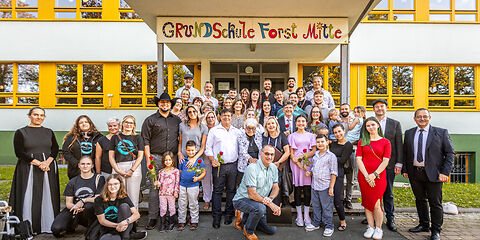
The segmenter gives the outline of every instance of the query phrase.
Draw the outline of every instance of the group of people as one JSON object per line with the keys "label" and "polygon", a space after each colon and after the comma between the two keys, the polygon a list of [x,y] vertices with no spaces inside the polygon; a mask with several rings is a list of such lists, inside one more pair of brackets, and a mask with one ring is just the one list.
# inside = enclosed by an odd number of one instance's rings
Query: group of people
{"label": "group of people", "polygon": [[[57,238],[75,229],[76,223],[89,227],[88,233],[101,239],[145,238],[147,233],[136,229],[142,177],[147,175],[149,189],[147,230],[157,228],[161,231],[184,230],[188,225],[190,230],[198,230],[200,185],[205,209],[212,208],[213,228],[220,228],[222,216],[226,225],[234,223],[234,227],[243,231],[247,239],[258,239],[255,230],[274,235],[276,228],[268,225],[266,218],[267,206],[274,215],[281,215],[281,207],[290,204],[296,208],[295,224],[312,232],[324,225],[324,237],[334,234],[333,207],[338,214],[340,223],[336,230],[346,231],[345,208],[352,208],[352,188],[357,177],[368,226],[364,238],[382,239],[383,213],[381,203],[382,199],[389,229],[395,232],[393,186],[395,175],[401,174],[410,180],[421,222],[412,232],[431,231],[433,239],[440,239],[442,220],[442,183],[447,181],[453,165],[454,151],[447,130],[430,126],[430,112],[423,108],[415,111],[414,118],[418,126],[407,131],[403,142],[400,122],[387,117],[387,100],[381,99],[375,100],[372,105],[375,116],[366,118],[366,107],[358,106],[352,110],[348,104],[341,104],[338,110],[330,93],[322,87],[322,79],[318,76],[313,78],[313,89],[307,92],[302,86],[295,89],[295,78],[288,78],[287,90],[272,92],[272,80],[264,80],[264,91],[244,89],[239,93],[232,88],[220,103],[213,95],[213,83],[207,82],[204,86],[204,94],[193,87],[193,76],[185,75],[185,87],[179,88],[173,100],[166,92],[153,99],[159,109],[143,121],[141,134],[137,136],[136,119],[129,114],[122,119],[112,118],[107,121],[108,134],[103,136],[89,117],[84,115],[78,117],[69,133],[65,135],[62,148],[63,155],[68,164],[69,181],[65,189],[66,207],[60,212],[58,169],[55,159],[60,149],[52,130],[42,127],[46,111],[38,106],[27,112],[31,124],[14,132],[14,147],[18,161],[13,180],[10,201],[17,216],[31,222],[35,233],[52,232]],[[148,174],[142,174],[141,165],[145,158]],[[222,194],[226,191],[225,209],[222,215]],[[427,198],[430,206],[431,220],[428,213]],[[292,193],[294,202],[288,201]],[[310,218],[310,206],[314,216]],[[174,205],[178,200],[178,211]]]}

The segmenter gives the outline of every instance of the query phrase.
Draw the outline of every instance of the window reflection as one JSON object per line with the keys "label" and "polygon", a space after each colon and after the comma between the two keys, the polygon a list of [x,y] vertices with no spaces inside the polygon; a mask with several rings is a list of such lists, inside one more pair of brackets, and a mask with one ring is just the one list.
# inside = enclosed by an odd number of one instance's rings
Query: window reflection
{"label": "window reflection", "polygon": [[450,10],[451,8],[451,4],[450,0],[430,0],[430,10]]}
{"label": "window reflection", "polygon": [[120,0],[120,8],[130,8],[130,6],[124,1],[126,0]]}
{"label": "window reflection", "polygon": [[390,7],[388,6],[389,4],[388,0],[383,0],[374,8],[376,10],[380,9],[384,10],[382,9],[387,9]]}
{"label": "window reflection", "polygon": [[340,92],[341,85],[340,72],[340,66],[329,66],[328,69],[328,85],[329,83],[328,90],[333,94],[339,94]]}
{"label": "window reflection", "polygon": [[367,94],[387,94],[387,66],[367,66]]}
{"label": "window reflection", "polygon": [[303,69],[303,85],[307,91],[311,90],[313,87],[313,78],[316,76],[320,76],[323,82],[324,71],[324,67],[322,66],[304,66]]}
{"label": "window reflection", "polygon": [[39,98],[37,97],[18,97],[18,99],[17,103],[19,104],[34,105],[38,105],[39,103]]}
{"label": "window reflection", "polygon": [[368,14],[368,20],[375,21],[387,21],[388,19],[388,14],[386,13],[384,14]]}
{"label": "window reflection", "polygon": [[8,19],[12,18],[12,12],[8,11],[0,11],[0,19]]}
{"label": "window reflection", "polygon": [[81,7],[102,7],[102,0],[81,0]]}
{"label": "window reflection", "polygon": [[392,93],[398,95],[408,95],[413,94],[413,66],[392,66]]}
{"label": "window reflection", "polygon": [[157,65],[147,65],[147,92],[150,93],[156,93],[157,91]]}
{"label": "window reflection", "polygon": [[17,0],[17,7],[23,7],[34,8],[38,7],[38,3],[37,0]]}
{"label": "window reflection", "polygon": [[55,0],[55,7],[60,8],[75,8],[76,6],[76,0]]}
{"label": "window reflection", "polygon": [[429,94],[448,95],[449,93],[449,69],[448,67],[436,66],[433,66],[429,67]]}
{"label": "window reflection", "polygon": [[13,97],[0,97],[0,104],[13,104]]}
{"label": "window reflection", "polygon": [[133,12],[120,12],[120,19],[140,19],[140,17],[137,13]]}
{"label": "window reflection", "polygon": [[15,14],[17,14],[17,18],[30,19],[37,19],[38,17],[38,13],[36,12],[21,12],[19,11]]}
{"label": "window reflection", "polygon": [[455,67],[454,71],[455,75],[454,88],[454,94],[457,95],[474,95],[475,93],[475,72],[474,67],[460,66],[459,67]]}
{"label": "window reflection", "polygon": [[121,92],[124,93],[141,93],[142,91],[142,65],[121,65]]}
{"label": "window reflection", "polygon": [[13,64],[1,63],[0,64],[0,92],[12,92],[13,90]]}
{"label": "window reflection", "polygon": [[82,12],[81,14],[81,18],[84,19],[101,19],[102,17],[102,13],[100,12]]}
{"label": "window reflection", "polygon": [[94,93],[102,93],[103,91],[103,65],[101,64],[84,64],[83,67],[83,87],[82,85],[83,92]]}
{"label": "window reflection", "polygon": [[55,18],[58,19],[76,19],[76,12],[55,12]]}
{"label": "window reflection", "polygon": [[414,21],[414,14],[393,14],[393,20],[396,21]]}
{"label": "window reflection", "polygon": [[58,64],[57,67],[57,92],[72,93],[76,93],[77,91],[77,65],[75,64]]}
{"label": "window reflection", "polygon": [[393,0],[393,9],[411,10],[415,9],[414,8],[414,0]]}
{"label": "window reflection", "polygon": [[449,14],[430,14],[430,21],[450,21],[451,19],[451,15]]}
{"label": "window reflection", "polygon": [[18,64],[18,92],[23,92],[38,93],[39,89],[39,65],[37,64]]}
{"label": "window reflection", "polygon": [[458,10],[476,10],[476,0],[456,0],[455,3],[455,9]]}
{"label": "window reflection", "polygon": [[0,7],[3,7],[8,8],[12,7],[12,0],[0,0]]}
{"label": "window reflection", "polygon": [[474,14],[455,14],[455,21],[465,21],[472,22],[476,21],[476,15]]}

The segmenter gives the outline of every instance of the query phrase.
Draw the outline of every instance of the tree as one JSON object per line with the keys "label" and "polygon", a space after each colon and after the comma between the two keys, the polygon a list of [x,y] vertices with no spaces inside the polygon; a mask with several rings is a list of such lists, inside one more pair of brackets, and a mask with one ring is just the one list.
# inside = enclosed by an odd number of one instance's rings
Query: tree
{"label": "tree", "polygon": [[367,66],[367,94],[387,94],[387,66]]}

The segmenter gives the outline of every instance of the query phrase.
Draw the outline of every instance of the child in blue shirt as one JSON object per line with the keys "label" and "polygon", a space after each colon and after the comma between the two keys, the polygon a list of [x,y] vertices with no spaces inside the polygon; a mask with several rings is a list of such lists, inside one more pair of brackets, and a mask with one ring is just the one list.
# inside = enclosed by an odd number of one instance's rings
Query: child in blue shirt
{"label": "child in blue shirt", "polygon": [[187,214],[187,203],[190,210],[191,220],[191,225],[190,230],[198,230],[199,214],[199,206],[198,202],[199,188],[199,181],[205,177],[206,173],[205,169],[205,165],[202,159],[197,159],[192,167],[187,166],[188,161],[194,157],[197,151],[196,143],[191,140],[186,142],[186,152],[187,156],[179,165],[180,174],[178,208],[178,225],[177,230],[181,231],[185,229],[186,218]]}
{"label": "child in blue shirt", "polygon": [[336,138],[333,132],[333,126],[335,126],[337,124],[341,124],[342,122],[341,123],[340,113],[338,109],[331,109],[329,112],[329,119],[328,123],[329,131],[328,139],[331,140],[336,140]]}

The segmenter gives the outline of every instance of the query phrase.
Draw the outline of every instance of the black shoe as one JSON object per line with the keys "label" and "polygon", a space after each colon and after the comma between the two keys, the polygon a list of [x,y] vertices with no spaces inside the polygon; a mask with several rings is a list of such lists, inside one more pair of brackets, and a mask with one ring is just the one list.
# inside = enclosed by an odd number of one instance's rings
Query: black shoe
{"label": "black shoe", "polygon": [[415,227],[409,229],[408,231],[413,233],[424,232],[428,232],[430,231],[429,228],[421,225],[419,225]]}
{"label": "black shoe", "polygon": [[158,225],[158,231],[163,232],[165,231],[167,227],[166,222],[166,216],[162,216],[164,217],[160,217],[160,221]]}
{"label": "black shoe", "polygon": [[220,227],[220,223],[221,219],[219,218],[214,218],[212,223],[212,227],[215,229],[221,228]]}
{"label": "black shoe", "polygon": [[389,230],[395,232],[397,232],[397,227],[393,220],[391,221],[387,221],[386,225]]}
{"label": "black shoe", "polygon": [[233,216],[225,216],[224,223],[226,225],[230,225],[233,221]]}
{"label": "black shoe", "polygon": [[353,209],[353,206],[351,202],[345,202],[345,204],[344,204],[346,209]]}
{"label": "black shoe", "polygon": [[146,230],[150,230],[154,229],[157,223],[157,219],[150,219],[148,223],[145,227]]}
{"label": "black shoe", "polygon": [[440,240],[440,232],[436,231],[432,231],[432,233],[430,239],[431,240]]}
{"label": "black shoe", "polygon": [[172,215],[174,216],[170,216],[166,217],[167,220],[165,224],[166,226],[165,230],[168,231],[173,231],[174,227],[175,229],[176,223],[176,215]]}
{"label": "black shoe", "polygon": [[147,232],[145,231],[140,231],[138,232],[131,232],[130,235],[130,239],[135,240],[142,240],[147,238]]}
{"label": "black shoe", "polygon": [[367,223],[368,225],[368,222],[366,218],[365,219],[361,221],[361,223],[366,225]]}

